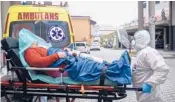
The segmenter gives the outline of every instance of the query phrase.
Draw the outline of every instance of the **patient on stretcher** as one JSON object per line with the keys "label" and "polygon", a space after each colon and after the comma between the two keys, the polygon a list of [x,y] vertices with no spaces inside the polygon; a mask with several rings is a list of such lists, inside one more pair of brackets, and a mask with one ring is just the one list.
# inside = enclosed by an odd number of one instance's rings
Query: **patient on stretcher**
{"label": "patient on stretcher", "polygon": [[[47,53],[47,49],[42,47],[39,47],[37,43],[38,42],[34,42],[25,52],[25,59],[27,62],[31,67],[49,67],[49,65],[50,65],[61,58],[65,58],[66,56],[67,55],[63,52],[59,52],[48,56]],[[50,76],[55,77],[56,77],[60,76],[60,72],[58,71],[46,71],[44,72]],[[63,64],[59,66],[56,66],[62,68],[66,66]]]}
{"label": "patient on stretcher", "polygon": [[[71,51],[67,48],[64,49],[54,48],[46,43],[42,38],[40,38],[31,32],[25,29],[24,29],[19,32],[19,47],[20,51],[19,52],[20,58],[23,64],[23,66],[38,67],[53,67],[57,68],[59,67],[64,68],[65,72],[63,76],[66,76],[71,78],[72,80],[80,82],[88,82],[92,81],[99,80],[101,75],[104,74],[106,79],[118,84],[131,84],[131,72],[128,52],[126,51],[122,54],[119,60],[115,60],[111,63],[107,63],[107,62],[101,59],[91,56],[89,56],[85,54],[80,54],[75,51]],[[61,73],[58,71],[47,71],[46,74],[53,77],[59,77]],[[77,57],[74,57],[73,54],[77,53]],[[46,47],[44,46],[49,45]],[[66,62],[68,61],[69,63]]]}
{"label": "patient on stretcher", "polygon": [[[95,57],[92,59],[90,59],[87,54],[85,58],[85,54],[80,54],[79,58],[77,55],[77,61],[72,61],[72,65],[69,66],[63,76],[68,76],[68,75],[73,79],[79,81],[92,81],[99,78],[100,74],[101,73],[107,69],[108,67],[113,69],[113,71],[115,71],[114,67],[115,68],[118,69],[117,64],[114,63],[110,64],[103,62],[100,60],[97,61],[93,60],[94,58],[97,59],[96,57]],[[25,59],[28,64],[32,67],[47,67],[52,66],[53,68],[52,64],[58,61],[67,57],[65,50],[68,52],[70,58],[70,55],[76,54],[78,54],[69,50],[71,49],[66,48],[60,52],[56,50],[54,54],[53,52],[49,55],[48,56],[48,51],[54,49],[48,49],[41,47],[38,46],[37,42],[34,42],[25,52]],[[50,76],[55,77],[59,77],[61,73],[58,71],[46,71],[45,73]],[[63,68],[66,66],[65,63],[62,63],[57,66],[54,65],[54,67],[57,67]],[[112,75],[116,72],[111,72],[113,73],[107,75],[109,75],[110,78],[117,75]],[[73,57],[69,60],[71,60],[75,57]],[[122,63],[123,60],[118,63]],[[82,73],[80,72],[78,71],[82,71]],[[110,71],[108,72],[109,74],[110,72]],[[120,73],[115,73],[118,74]]]}
{"label": "patient on stretcher", "polygon": [[[48,54],[48,50],[46,48],[40,47],[38,46],[37,42],[33,42],[31,46],[25,51],[25,59],[30,66],[33,67],[48,67],[52,64],[58,60],[62,58],[65,58],[66,57],[66,53],[64,52],[59,52],[49,55]],[[93,60],[98,62],[101,63],[103,62],[103,60],[99,58],[95,57],[85,54],[81,54],[77,51],[72,51],[68,48],[64,48],[64,51],[66,51],[71,55],[77,56],[78,55],[82,57],[92,59],[90,60],[94,59]],[[54,77],[58,77],[60,76],[60,72],[58,71],[46,71],[45,73],[49,75],[50,76]],[[56,67],[62,68],[66,67],[64,63],[59,66]],[[67,73],[64,73],[64,75],[67,75]]]}

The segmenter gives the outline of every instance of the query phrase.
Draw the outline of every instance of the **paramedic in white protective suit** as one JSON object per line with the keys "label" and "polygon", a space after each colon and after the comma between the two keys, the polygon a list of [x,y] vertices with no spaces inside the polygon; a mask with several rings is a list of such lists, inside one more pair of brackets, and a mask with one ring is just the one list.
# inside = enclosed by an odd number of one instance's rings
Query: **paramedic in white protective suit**
{"label": "paramedic in white protective suit", "polygon": [[142,87],[143,91],[144,92],[136,92],[137,100],[139,102],[163,102],[162,98],[161,100],[161,95],[160,84],[163,84],[167,78],[167,75],[169,71],[169,68],[165,62],[163,57],[159,54],[157,50],[154,49],[149,46],[148,45],[150,41],[150,36],[148,32],[149,31],[143,30],[139,31],[137,31],[134,36],[135,42],[135,48],[137,52],[136,55],[136,59],[133,66],[133,86],[136,87]]}

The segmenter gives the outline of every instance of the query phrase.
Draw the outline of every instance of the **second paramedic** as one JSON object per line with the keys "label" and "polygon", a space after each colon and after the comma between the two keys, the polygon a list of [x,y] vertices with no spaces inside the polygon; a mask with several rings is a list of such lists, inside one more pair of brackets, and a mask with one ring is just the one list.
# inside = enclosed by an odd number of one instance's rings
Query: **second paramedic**
{"label": "second paramedic", "polygon": [[148,45],[150,41],[150,36],[148,32],[149,31],[143,30],[139,31],[137,31],[134,36],[135,40],[135,48],[137,52],[136,55],[136,60],[133,67],[133,86],[136,87],[142,87],[143,91],[144,92],[136,92],[137,100],[139,102],[163,102],[162,98],[161,100],[161,95],[160,84],[163,84],[167,78],[167,75],[169,71],[169,68],[165,62],[163,57],[158,53],[158,51],[148,46]]}

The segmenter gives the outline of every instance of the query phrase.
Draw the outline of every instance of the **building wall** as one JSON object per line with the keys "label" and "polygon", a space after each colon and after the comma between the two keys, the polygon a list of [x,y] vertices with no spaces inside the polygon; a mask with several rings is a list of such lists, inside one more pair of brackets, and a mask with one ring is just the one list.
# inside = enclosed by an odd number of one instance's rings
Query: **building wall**
{"label": "building wall", "polygon": [[170,37],[172,37],[172,49],[175,50],[175,1],[172,1],[172,32],[170,33],[172,33]]}
{"label": "building wall", "polygon": [[4,31],[4,27],[6,19],[6,14],[7,16],[8,9],[10,6],[10,1],[1,1],[1,15],[2,29],[2,33]]}
{"label": "building wall", "polygon": [[[0,41],[2,38],[2,29],[1,16],[1,9],[2,11],[1,6],[1,2],[3,1],[0,1]],[[3,58],[1,48],[0,50],[0,67],[4,66],[3,65]],[[1,47],[1,42],[0,45]]]}
{"label": "building wall", "polygon": [[175,10],[174,12],[175,8],[175,2],[173,0],[172,2],[172,11],[173,9],[172,14],[172,25],[175,26],[175,17],[174,19],[175,15]]}
{"label": "building wall", "polygon": [[[167,17],[168,20],[169,18],[169,2],[167,1],[156,1],[155,4],[155,16],[159,22],[161,19],[162,21],[161,14],[163,8],[165,12],[165,16]],[[148,6],[148,1],[145,1],[144,4],[144,8],[145,6],[144,11],[144,18],[145,16],[144,22],[147,23],[148,23],[148,8],[149,4]]]}
{"label": "building wall", "polygon": [[[157,29],[164,29],[163,37],[164,43],[164,49],[168,49],[167,48],[172,50],[173,42],[173,41],[175,42],[173,39],[174,36],[172,36],[169,28],[170,28],[170,20],[169,16],[170,14],[169,3],[171,2],[167,1],[156,1],[155,4],[155,16],[157,21],[155,22],[156,28]],[[145,9],[144,7],[144,19],[145,17],[144,21],[145,29],[149,30],[147,29],[149,28],[148,24],[145,23],[148,23],[148,1],[143,1],[145,2],[144,5]],[[132,36],[135,32],[136,30],[137,32],[138,27],[136,26],[132,26],[128,25],[126,28],[129,33],[132,33]],[[172,9],[175,10],[175,7]],[[163,13],[163,10],[165,12]],[[162,15],[164,14],[165,14],[166,15]],[[166,16],[165,18],[163,17]],[[174,11],[173,12],[174,14]],[[174,45],[175,47],[175,44]]]}
{"label": "building wall", "polygon": [[[166,20],[169,20],[169,1],[155,1],[159,3],[155,3],[155,16],[157,21],[155,22],[157,23],[162,21],[162,11],[164,10],[166,18]],[[148,6],[148,1],[144,1],[143,4],[144,10],[143,8],[144,18],[144,26],[147,26],[148,20],[148,15],[149,17],[148,12],[148,8],[149,4]],[[132,27],[137,27],[138,25],[138,19],[136,18],[132,20],[128,23],[124,23],[126,24],[121,25],[121,27],[128,28],[134,26]]]}
{"label": "building wall", "polygon": [[84,41],[86,39],[89,44],[90,44],[91,40],[91,30],[90,19],[84,19],[76,18],[72,18],[72,23],[74,31],[75,39],[75,41]]}
{"label": "building wall", "polygon": [[2,8],[1,7],[2,1],[0,1],[0,41],[2,37],[2,21],[1,17],[2,19],[2,13],[1,15],[2,11],[1,12]]}

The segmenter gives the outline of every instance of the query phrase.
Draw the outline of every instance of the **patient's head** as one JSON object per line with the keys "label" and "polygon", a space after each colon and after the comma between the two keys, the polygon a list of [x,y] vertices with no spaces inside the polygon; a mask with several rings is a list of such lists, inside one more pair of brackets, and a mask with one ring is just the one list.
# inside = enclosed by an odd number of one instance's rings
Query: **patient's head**
{"label": "patient's head", "polygon": [[33,42],[31,46],[29,47],[34,48],[39,47],[37,42]]}

